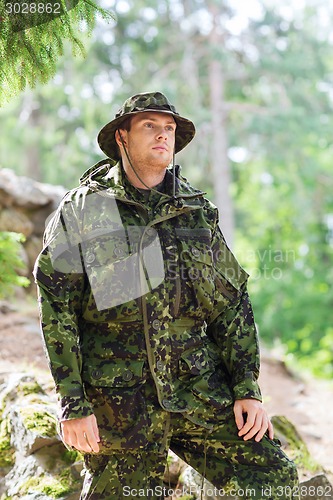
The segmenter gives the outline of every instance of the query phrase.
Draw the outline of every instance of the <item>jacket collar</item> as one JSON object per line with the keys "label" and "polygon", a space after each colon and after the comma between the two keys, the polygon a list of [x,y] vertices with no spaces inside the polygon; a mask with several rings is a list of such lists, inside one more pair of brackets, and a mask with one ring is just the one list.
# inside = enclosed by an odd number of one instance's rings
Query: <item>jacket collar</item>
{"label": "jacket collar", "polygon": [[[80,185],[87,186],[95,190],[101,190],[105,189],[110,190],[118,197],[129,198],[137,197],[138,190],[130,183],[122,167],[121,162],[114,163],[108,158],[97,163],[91,167],[84,173],[80,179]],[[193,198],[202,197],[205,193],[191,186],[187,180],[181,174],[181,166],[175,165],[176,187],[176,199],[183,198]],[[171,169],[167,169],[165,180],[165,193],[163,193],[166,198],[171,198],[173,178],[173,173]]]}

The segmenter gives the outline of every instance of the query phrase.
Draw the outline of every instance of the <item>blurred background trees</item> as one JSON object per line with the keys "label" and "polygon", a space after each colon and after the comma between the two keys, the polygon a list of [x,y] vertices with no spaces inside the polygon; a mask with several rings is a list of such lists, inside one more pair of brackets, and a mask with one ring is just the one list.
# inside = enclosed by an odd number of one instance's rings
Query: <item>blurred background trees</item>
{"label": "blurred background trees", "polygon": [[333,172],[331,163],[332,151],[333,107],[332,8],[329,3],[321,0],[290,1],[250,0],[246,2],[232,0],[100,0],[99,5],[115,13],[117,20],[110,24],[98,22],[89,38],[84,39],[87,58],[73,58],[70,45],[64,45],[65,56],[58,62],[56,73],[50,83],[25,92],[5,105],[1,111],[0,165],[45,182],[74,187],[83,171],[103,157],[96,142],[96,136],[101,127],[112,118],[124,99],[137,92],[159,90],[166,93],[182,114],[193,119],[197,128],[196,140],[177,157],[185,176],[208,193],[221,210],[221,225],[236,255],[251,276],[249,285],[261,339],[271,345],[283,347],[290,357],[320,375],[333,376]]}

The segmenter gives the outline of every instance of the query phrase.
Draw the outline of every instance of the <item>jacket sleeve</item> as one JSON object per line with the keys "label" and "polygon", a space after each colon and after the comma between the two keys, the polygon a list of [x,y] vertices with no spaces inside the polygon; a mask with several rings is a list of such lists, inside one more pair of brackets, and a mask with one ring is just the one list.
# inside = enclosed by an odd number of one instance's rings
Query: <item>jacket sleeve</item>
{"label": "jacket sleeve", "polygon": [[213,243],[214,274],[216,289],[215,295],[214,314],[208,325],[208,334],[213,337],[215,341],[221,349],[224,368],[228,374],[235,399],[253,398],[262,401],[261,392],[257,381],[259,375],[260,361],[258,337],[251,305],[247,290],[247,274],[239,265],[233,254],[227,246],[219,228],[217,228]]}
{"label": "jacket sleeve", "polygon": [[60,207],[47,227],[44,237],[44,247],[35,264],[34,274],[37,285],[41,322],[44,344],[50,367],[60,402],[60,420],[84,417],[92,413],[91,405],[85,397],[81,376],[82,359],[80,348],[80,318],[85,281],[85,277],[81,262],[79,242],[79,231],[72,212],[71,203]]}

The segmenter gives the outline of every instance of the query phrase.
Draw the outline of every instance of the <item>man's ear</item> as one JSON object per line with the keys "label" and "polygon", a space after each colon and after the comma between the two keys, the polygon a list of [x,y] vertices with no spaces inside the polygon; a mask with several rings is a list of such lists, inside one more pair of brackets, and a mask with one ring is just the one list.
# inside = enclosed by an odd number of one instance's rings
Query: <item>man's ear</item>
{"label": "man's ear", "polygon": [[118,147],[122,147],[123,145],[127,146],[127,131],[123,129],[117,129],[115,133],[115,139],[117,143]]}

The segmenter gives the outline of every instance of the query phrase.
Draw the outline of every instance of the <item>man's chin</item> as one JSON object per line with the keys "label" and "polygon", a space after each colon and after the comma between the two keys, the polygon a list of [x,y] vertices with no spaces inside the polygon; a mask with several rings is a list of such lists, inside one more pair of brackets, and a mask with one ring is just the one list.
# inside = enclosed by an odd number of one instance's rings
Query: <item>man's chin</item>
{"label": "man's chin", "polygon": [[151,169],[157,171],[161,171],[166,169],[170,164],[172,160],[173,159],[167,158],[158,158],[154,157],[156,158],[150,158],[149,164],[151,165]]}

